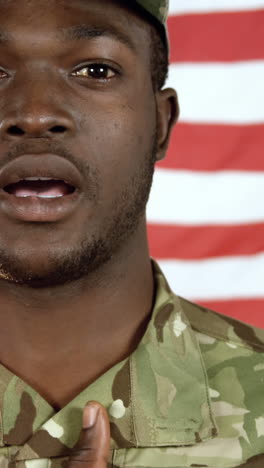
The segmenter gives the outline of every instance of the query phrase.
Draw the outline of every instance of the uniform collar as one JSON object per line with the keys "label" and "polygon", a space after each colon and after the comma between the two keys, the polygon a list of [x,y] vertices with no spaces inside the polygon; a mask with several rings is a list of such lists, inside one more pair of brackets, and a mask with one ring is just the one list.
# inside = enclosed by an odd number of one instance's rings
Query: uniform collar
{"label": "uniform collar", "polygon": [[157,264],[153,262],[156,287],[156,299],[151,320],[138,347],[130,357],[114,366],[57,413],[51,407],[38,393],[4,368],[0,369],[0,375],[8,384],[1,382],[0,391],[2,398],[2,429],[1,433],[2,445],[20,446],[13,449],[17,460],[67,456],[77,441],[80,433],[83,407],[89,400],[98,400],[108,409],[111,423],[112,448],[153,447],[191,445],[214,438],[218,433],[212,413],[207,376],[198,343],[178,298],[173,294]]}
{"label": "uniform collar", "polygon": [[135,441],[137,446],[166,446],[190,445],[216,437],[217,429],[212,414],[207,377],[199,346],[194,333],[189,323],[179,300],[172,292],[158,266],[154,263],[157,289],[156,301],[151,322],[139,346],[130,359],[131,391],[132,413]]}

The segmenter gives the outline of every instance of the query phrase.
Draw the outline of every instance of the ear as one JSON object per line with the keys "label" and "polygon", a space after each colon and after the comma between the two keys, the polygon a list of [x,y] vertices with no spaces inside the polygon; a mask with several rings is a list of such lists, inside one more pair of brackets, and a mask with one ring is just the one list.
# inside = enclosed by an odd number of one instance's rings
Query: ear
{"label": "ear", "polygon": [[158,133],[157,146],[157,157],[156,155],[157,162],[165,157],[168,146],[171,133],[173,127],[177,121],[179,116],[179,107],[177,94],[175,90],[170,88],[168,88],[163,90],[157,91],[156,95],[157,109],[157,129]]}

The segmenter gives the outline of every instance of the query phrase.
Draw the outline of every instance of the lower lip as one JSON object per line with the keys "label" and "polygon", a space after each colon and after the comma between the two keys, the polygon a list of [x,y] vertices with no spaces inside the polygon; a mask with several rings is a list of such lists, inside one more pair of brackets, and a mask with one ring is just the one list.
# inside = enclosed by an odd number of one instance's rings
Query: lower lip
{"label": "lower lip", "polygon": [[81,194],[77,189],[74,193],[60,197],[54,198],[42,198],[34,196],[30,197],[17,197],[2,190],[0,192],[0,211],[4,212],[9,218],[26,222],[56,222],[70,216],[74,212],[81,198]]}

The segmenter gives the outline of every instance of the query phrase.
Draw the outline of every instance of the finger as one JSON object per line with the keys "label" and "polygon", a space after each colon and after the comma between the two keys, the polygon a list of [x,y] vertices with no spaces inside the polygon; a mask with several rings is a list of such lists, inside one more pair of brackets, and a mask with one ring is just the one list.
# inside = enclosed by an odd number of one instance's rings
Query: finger
{"label": "finger", "polygon": [[84,408],[83,415],[83,426],[78,443],[74,448],[68,464],[67,468],[106,468],[108,461],[110,446],[110,427],[107,413],[103,406],[96,402],[91,402]]}

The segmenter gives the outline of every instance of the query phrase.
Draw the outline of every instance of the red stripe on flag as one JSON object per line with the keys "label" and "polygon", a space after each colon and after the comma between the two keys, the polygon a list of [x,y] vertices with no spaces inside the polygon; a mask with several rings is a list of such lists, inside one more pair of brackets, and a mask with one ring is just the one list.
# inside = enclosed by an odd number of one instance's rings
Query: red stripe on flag
{"label": "red stripe on flag", "polygon": [[264,328],[264,297],[263,300],[259,299],[260,300],[249,299],[251,300],[240,300],[218,301],[196,301],[200,304],[208,308],[220,313],[234,318],[252,325],[260,328]]}
{"label": "red stripe on flag", "polygon": [[264,170],[264,159],[263,155],[264,141],[264,125],[253,125],[245,126],[223,125],[189,124],[180,123],[174,129],[166,159],[157,164],[159,167],[175,169],[181,169],[207,171],[226,170],[251,170],[253,171]]}
{"label": "red stripe on flag", "polygon": [[155,258],[167,259],[196,260],[214,257],[248,255],[259,253],[264,251],[264,223],[259,224],[222,226],[178,226],[151,224],[148,225],[148,233],[151,256]]}
{"label": "red stripe on flag", "polygon": [[168,22],[171,45],[171,62],[186,62],[231,61],[259,59],[264,59],[264,40],[263,36],[264,14],[264,10],[257,11],[217,13],[205,14],[195,14],[174,16],[170,16]]}

